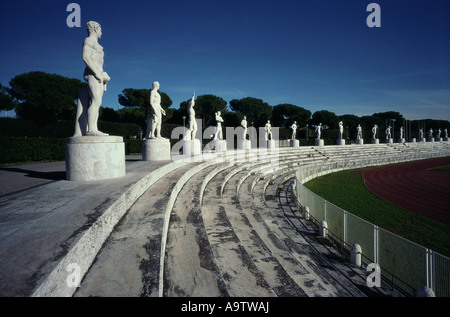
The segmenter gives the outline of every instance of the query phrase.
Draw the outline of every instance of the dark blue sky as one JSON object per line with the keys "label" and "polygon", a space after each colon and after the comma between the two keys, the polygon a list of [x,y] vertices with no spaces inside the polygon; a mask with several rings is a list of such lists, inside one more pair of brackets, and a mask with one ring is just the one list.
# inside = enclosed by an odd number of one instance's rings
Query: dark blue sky
{"label": "dark blue sky", "polygon": [[[117,96],[126,88],[151,88],[153,81],[159,81],[163,92],[170,96],[176,109],[182,101],[190,99],[195,89],[196,95],[214,94],[228,101],[248,97],[258,97],[273,106],[283,103],[295,104],[311,111],[327,110],[340,114],[370,115],[377,112],[398,111],[408,119],[450,119],[450,0],[406,1],[402,0],[376,1],[350,0],[255,0],[125,1],[0,0],[0,82],[7,87],[11,78],[22,73],[39,70],[82,80],[84,65],[81,59],[82,42],[86,36],[85,23],[93,19],[102,25],[103,37],[100,42],[105,52],[105,71],[112,77],[103,101],[104,106],[117,109]],[[369,28],[366,23],[367,16],[366,7],[373,1],[381,6],[381,28]],[[81,6],[81,28],[68,28],[66,7],[73,1]]]}

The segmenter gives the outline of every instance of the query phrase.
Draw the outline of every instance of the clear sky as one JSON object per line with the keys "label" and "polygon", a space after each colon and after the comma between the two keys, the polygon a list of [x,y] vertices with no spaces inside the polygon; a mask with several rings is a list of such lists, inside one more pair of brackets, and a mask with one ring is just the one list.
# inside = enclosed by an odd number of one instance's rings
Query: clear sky
{"label": "clear sky", "polygon": [[[99,43],[104,47],[105,59],[104,70],[112,77],[103,100],[103,106],[117,109],[119,94],[126,88],[151,88],[153,81],[160,81],[160,90],[168,94],[175,109],[195,91],[197,95],[214,94],[228,101],[248,97],[259,98],[273,106],[283,103],[288,103],[303,107],[311,111],[328,110],[338,114],[370,115],[377,112],[398,111],[408,119],[439,119],[450,120],[450,0],[389,0],[383,1],[337,0],[182,0],[75,1],[53,0],[0,0],[0,82],[6,87],[13,76],[32,71],[44,71],[82,80],[84,65],[81,59],[82,43],[87,34],[85,24],[92,19],[102,25],[103,36]],[[81,6],[81,27],[68,28],[66,7],[73,1]],[[368,28],[366,20],[370,13],[365,10],[370,2],[380,4],[381,27]]]}

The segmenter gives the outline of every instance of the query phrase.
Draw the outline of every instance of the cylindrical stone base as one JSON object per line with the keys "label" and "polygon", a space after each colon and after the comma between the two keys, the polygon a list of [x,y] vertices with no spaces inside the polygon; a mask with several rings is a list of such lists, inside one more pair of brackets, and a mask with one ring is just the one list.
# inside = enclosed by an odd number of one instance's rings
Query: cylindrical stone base
{"label": "cylindrical stone base", "polygon": [[379,144],[379,139],[372,139],[372,144]]}
{"label": "cylindrical stone base", "polygon": [[198,155],[202,153],[201,148],[201,144],[200,140],[196,139],[192,140],[183,140],[183,155],[187,155],[189,156],[194,155]]}
{"label": "cylindrical stone base", "polygon": [[240,150],[250,150],[251,148],[251,144],[250,140],[239,139],[237,142],[237,149]]}
{"label": "cylindrical stone base", "polygon": [[108,179],[120,177],[126,175],[125,160],[125,146],[122,137],[114,136],[81,136],[68,138],[65,149],[66,155],[66,176],[68,181],[86,181]]}
{"label": "cylindrical stone base", "polygon": [[315,145],[318,146],[324,146],[324,140],[321,139],[317,140],[316,138],[315,143]]}
{"label": "cylindrical stone base", "polygon": [[392,144],[393,143],[393,139],[391,137],[390,139],[386,139],[386,143],[388,144]]}
{"label": "cylindrical stone base", "polygon": [[290,140],[290,147],[299,147],[300,145],[300,141],[298,140]]}
{"label": "cylindrical stone base", "polygon": [[434,142],[435,140],[432,136],[430,139],[430,137],[426,140],[429,142]]}
{"label": "cylindrical stone base", "polygon": [[356,139],[356,142],[355,143],[359,145],[363,145],[364,144],[364,140],[362,139]]}
{"label": "cylindrical stone base", "polygon": [[337,141],[337,145],[345,145],[346,143],[345,139],[338,139]]}
{"label": "cylindrical stone base", "polygon": [[398,143],[405,143],[405,138],[399,138],[398,141]]}
{"label": "cylindrical stone base", "polygon": [[416,138],[411,138],[410,141],[410,143],[416,143]]}
{"label": "cylindrical stone base", "polygon": [[147,139],[143,140],[142,145],[142,156],[144,161],[164,161],[171,160],[170,145],[170,140],[163,138],[156,138],[154,139]]}

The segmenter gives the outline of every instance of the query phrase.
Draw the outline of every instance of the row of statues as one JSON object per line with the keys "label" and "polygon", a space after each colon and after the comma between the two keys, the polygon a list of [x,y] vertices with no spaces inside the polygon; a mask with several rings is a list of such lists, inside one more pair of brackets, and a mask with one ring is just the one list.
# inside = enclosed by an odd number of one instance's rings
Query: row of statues
{"label": "row of statues", "polygon": [[[97,126],[100,106],[102,105],[102,100],[107,84],[111,79],[107,73],[103,70],[104,58],[103,48],[98,42],[102,35],[101,25],[97,22],[93,21],[89,21],[86,25],[88,36],[83,42],[82,58],[86,66],[84,72],[83,77],[88,84],[89,89],[80,89],[78,101],[74,136],[106,136],[107,134],[99,131]],[[161,132],[162,116],[166,115],[165,111],[161,105],[161,97],[158,91],[161,88],[159,82],[155,81],[150,94],[150,103],[152,110],[152,117],[148,119],[147,124],[146,139],[162,139]],[[185,139],[189,139],[194,140],[197,130],[197,126],[194,107],[195,103],[195,91],[189,103],[188,111],[189,117],[189,128]],[[215,141],[223,139],[222,127],[223,119],[220,111],[215,113],[216,126],[213,137]],[[272,127],[269,119],[265,126],[265,141],[272,140]],[[321,123],[315,127],[316,139],[320,141],[323,127]],[[290,127],[292,130],[291,139],[296,140],[297,122],[294,122]],[[339,140],[343,139],[344,126],[342,120],[339,123]],[[377,139],[378,126],[374,125],[372,129],[372,140]],[[247,121],[245,116],[240,125],[244,128],[243,138],[247,132]],[[360,125],[357,126],[357,140],[362,140],[362,129]],[[386,139],[391,139],[391,127],[389,126],[385,129]],[[428,130],[428,137],[433,138],[433,129]],[[400,138],[404,138],[403,126],[400,129]],[[423,129],[419,129],[419,137],[423,139]],[[439,140],[441,137],[441,129],[439,129],[436,135]],[[448,138],[448,134],[447,129],[444,129],[445,138]]]}

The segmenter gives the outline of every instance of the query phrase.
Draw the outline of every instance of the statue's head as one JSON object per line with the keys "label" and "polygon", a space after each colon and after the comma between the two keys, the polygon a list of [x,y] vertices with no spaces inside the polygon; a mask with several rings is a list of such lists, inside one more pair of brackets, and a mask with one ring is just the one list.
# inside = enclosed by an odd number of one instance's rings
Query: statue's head
{"label": "statue's head", "polygon": [[87,21],[86,28],[89,35],[93,32],[97,33],[100,39],[102,34],[101,29],[101,25],[97,22],[93,21],[89,21],[88,23]]}
{"label": "statue's head", "polygon": [[160,85],[158,81],[154,81],[156,82],[153,82],[153,89],[159,89]]}

